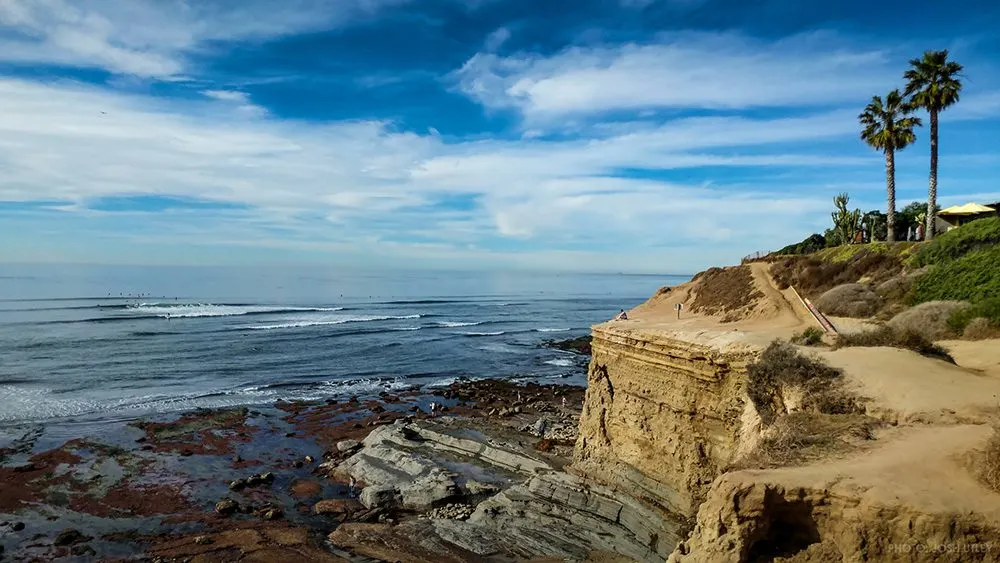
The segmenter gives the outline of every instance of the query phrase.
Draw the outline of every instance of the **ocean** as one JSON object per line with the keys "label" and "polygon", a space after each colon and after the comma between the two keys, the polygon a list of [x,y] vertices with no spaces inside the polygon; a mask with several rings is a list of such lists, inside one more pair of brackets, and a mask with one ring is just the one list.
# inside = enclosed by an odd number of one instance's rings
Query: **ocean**
{"label": "ocean", "polygon": [[280,400],[308,400],[374,394],[384,390],[445,385],[461,377],[489,377],[585,384],[588,358],[540,346],[544,341],[588,334],[590,326],[644,301],[660,287],[685,282],[689,276],[388,271],[339,271],[333,268],[144,267],[0,265],[0,425],[11,426],[44,422],[100,422],[208,407],[270,404]]}

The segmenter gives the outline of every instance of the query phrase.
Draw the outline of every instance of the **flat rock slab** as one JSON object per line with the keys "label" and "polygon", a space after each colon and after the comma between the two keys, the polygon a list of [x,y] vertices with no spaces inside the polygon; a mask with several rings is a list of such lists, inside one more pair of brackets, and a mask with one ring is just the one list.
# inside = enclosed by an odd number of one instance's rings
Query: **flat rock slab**
{"label": "flat rock slab", "polygon": [[[482,556],[455,545],[440,538],[437,534],[431,521],[417,520],[394,526],[383,524],[343,524],[328,536],[328,540],[337,547],[347,549],[354,553],[384,561],[398,561],[404,563],[466,563],[472,561],[485,561]],[[516,558],[510,553],[493,553],[500,560],[512,560]]]}

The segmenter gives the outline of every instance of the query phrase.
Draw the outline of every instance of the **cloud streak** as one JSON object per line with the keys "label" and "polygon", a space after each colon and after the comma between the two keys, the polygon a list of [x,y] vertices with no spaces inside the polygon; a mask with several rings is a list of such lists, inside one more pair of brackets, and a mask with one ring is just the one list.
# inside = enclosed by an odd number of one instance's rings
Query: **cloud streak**
{"label": "cloud streak", "polygon": [[654,43],[570,48],[548,58],[525,52],[505,57],[482,52],[469,59],[455,75],[460,90],[489,109],[514,108],[530,119],[556,118],[566,115],[653,108],[687,108],[732,109],[793,106],[820,107],[854,100],[871,92],[886,89],[898,73],[887,51],[838,47],[842,41],[830,33],[805,34],[773,42],[764,42],[732,33],[687,33],[666,34]]}
{"label": "cloud streak", "polygon": [[62,65],[105,70],[112,73],[159,79],[179,79],[191,71],[190,56],[212,50],[210,43],[271,39],[289,34],[333,28],[376,13],[383,8],[404,3],[409,0],[365,0],[358,2],[343,2],[335,0],[294,0],[283,2],[279,10],[273,2],[262,0],[246,0],[238,4],[217,0],[190,2],[183,0],[131,0],[124,2],[109,0],[5,0],[0,3],[0,24],[8,28],[8,32],[0,35],[0,60],[13,63]]}

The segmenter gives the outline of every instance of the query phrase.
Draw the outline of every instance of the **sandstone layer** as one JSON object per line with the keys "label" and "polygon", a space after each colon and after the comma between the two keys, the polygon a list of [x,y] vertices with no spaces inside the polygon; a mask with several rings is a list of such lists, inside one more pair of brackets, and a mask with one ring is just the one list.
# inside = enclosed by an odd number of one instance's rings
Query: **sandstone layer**
{"label": "sandstone layer", "polygon": [[[738,308],[727,312],[718,299],[700,299],[717,305],[712,315],[691,313],[691,305],[706,288],[699,280],[660,292],[643,305],[630,311],[628,321],[613,321],[593,327],[593,354],[574,461],[568,470],[657,511],[666,527],[657,537],[679,538],[670,561],[1000,561],[1000,495],[981,481],[986,445],[1000,416],[1000,370],[995,370],[1000,342],[954,343],[958,366],[894,348],[821,349],[817,354],[825,363],[843,370],[844,387],[873,426],[863,443],[796,466],[744,471],[767,428],[746,393],[747,367],[774,338],[786,340],[803,327],[817,325],[791,289],[778,290],[763,265],[751,265],[753,297],[740,297]],[[788,415],[797,407],[789,401]]]}

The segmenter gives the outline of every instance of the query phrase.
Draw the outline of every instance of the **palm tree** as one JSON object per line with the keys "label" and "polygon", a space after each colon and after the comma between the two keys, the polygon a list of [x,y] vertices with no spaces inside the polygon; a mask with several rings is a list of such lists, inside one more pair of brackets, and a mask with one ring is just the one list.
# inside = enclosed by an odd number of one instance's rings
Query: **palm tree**
{"label": "palm tree", "polygon": [[958,101],[962,85],[959,79],[963,66],[956,62],[948,60],[948,50],[925,52],[922,58],[909,61],[911,68],[903,74],[907,82],[905,94],[910,97],[911,103],[928,111],[930,119],[930,138],[931,164],[929,184],[928,209],[926,216],[925,240],[932,240],[934,235],[935,211],[937,188],[938,140],[938,113]]}
{"label": "palm tree", "polygon": [[895,241],[895,174],[894,157],[896,151],[901,150],[915,141],[914,127],[921,125],[921,119],[907,116],[915,108],[907,103],[898,89],[894,89],[883,99],[875,95],[858,118],[863,128],[860,136],[862,140],[875,149],[884,152],[886,161],[887,201],[887,241],[891,242]]}

